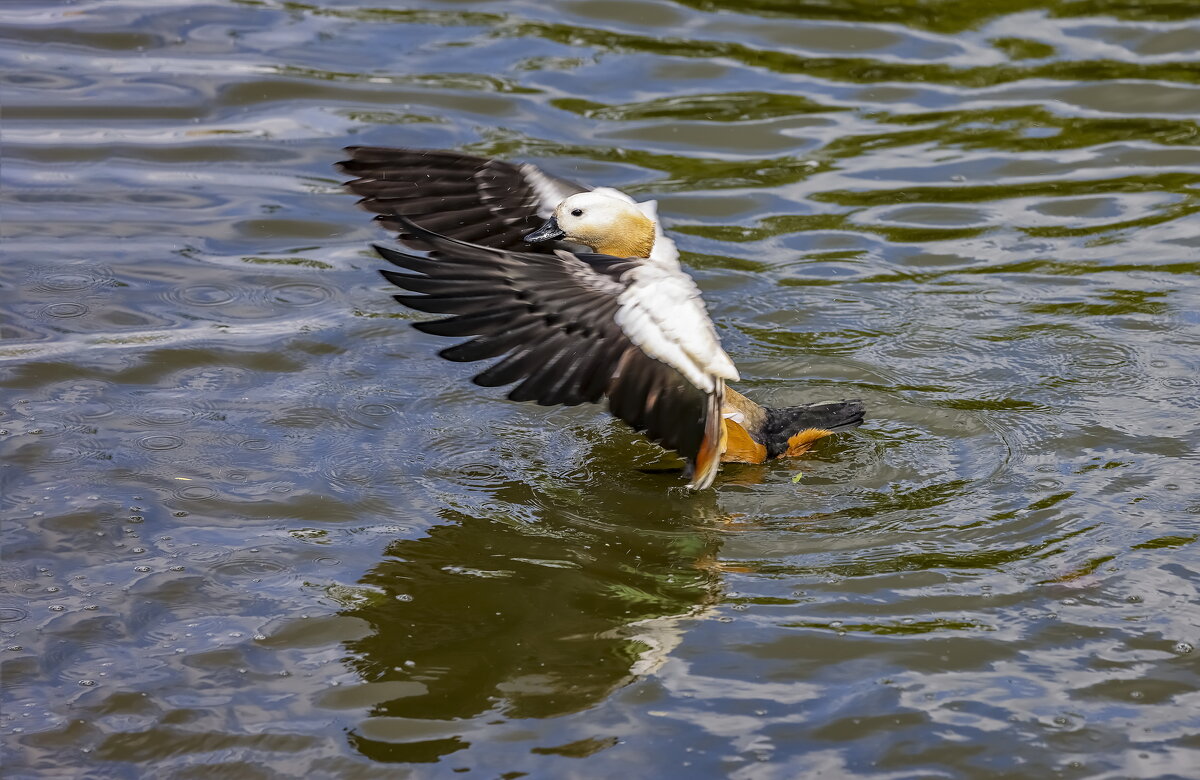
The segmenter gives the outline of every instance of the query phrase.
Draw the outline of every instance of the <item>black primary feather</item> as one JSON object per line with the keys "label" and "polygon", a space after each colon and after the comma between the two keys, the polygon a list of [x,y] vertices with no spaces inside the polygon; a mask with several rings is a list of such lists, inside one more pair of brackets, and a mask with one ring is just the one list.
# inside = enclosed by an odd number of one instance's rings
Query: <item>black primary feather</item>
{"label": "black primary feather", "polygon": [[454,316],[416,325],[423,331],[437,335],[472,337],[439,353],[451,361],[496,360],[472,380],[482,386],[515,385],[507,397],[547,405],[595,402],[606,396],[612,413],[663,446],[677,451],[691,463],[697,455],[711,409],[708,393],[694,386],[679,371],[641,352],[615,322],[620,296],[626,286],[625,275],[639,261],[594,254],[519,252],[480,246],[437,234],[404,217],[397,217],[403,243],[425,252],[424,257],[376,245],[381,257],[410,272],[381,271],[386,280],[417,295],[395,295],[396,300],[417,310]]}
{"label": "black primary feather", "polygon": [[523,236],[540,227],[557,202],[550,203],[548,198],[563,199],[569,195],[589,190],[579,184],[549,175],[536,168],[451,152],[383,147],[347,147],[350,158],[337,164],[339,170],[355,178],[343,184],[348,190],[360,196],[359,205],[378,215],[376,219],[388,229],[404,232],[405,218],[430,230],[488,247],[548,254],[564,245],[552,242],[540,246],[525,244]]}

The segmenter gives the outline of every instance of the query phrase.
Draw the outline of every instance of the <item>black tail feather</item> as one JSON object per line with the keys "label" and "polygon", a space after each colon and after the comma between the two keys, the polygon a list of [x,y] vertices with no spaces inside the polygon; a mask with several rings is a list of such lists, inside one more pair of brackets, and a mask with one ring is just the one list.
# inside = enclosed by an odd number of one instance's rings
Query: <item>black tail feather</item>
{"label": "black tail feather", "polygon": [[768,449],[768,458],[774,458],[788,449],[788,438],[799,432],[808,429],[822,429],[836,432],[854,427],[862,423],[864,418],[864,405],[860,399],[779,408],[765,408],[767,416],[760,435]]}

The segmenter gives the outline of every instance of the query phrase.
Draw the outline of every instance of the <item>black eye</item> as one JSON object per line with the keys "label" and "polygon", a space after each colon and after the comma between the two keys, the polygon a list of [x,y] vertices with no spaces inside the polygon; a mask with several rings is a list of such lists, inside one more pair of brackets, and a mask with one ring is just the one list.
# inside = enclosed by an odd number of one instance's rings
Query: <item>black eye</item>
{"label": "black eye", "polygon": [[571,214],[576,217],[578,217],[582,216],[584,210],[576,208],[571,211]]}

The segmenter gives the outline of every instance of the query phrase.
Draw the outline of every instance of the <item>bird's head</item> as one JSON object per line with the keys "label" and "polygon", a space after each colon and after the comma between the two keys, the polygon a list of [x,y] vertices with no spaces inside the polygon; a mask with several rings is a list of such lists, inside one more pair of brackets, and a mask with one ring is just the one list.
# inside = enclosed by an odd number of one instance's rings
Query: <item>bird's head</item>
{"label": "bird's head", "polygon": [[655,223],[635,206],[623,200],[594,192],[585,192],[570,196],[558,205],[553,215],[541,228],[525,236],[526,241],[532,243],[560,239],[588,246],[597,252],[614,256],[648,258],[653,247],[655,238]]}

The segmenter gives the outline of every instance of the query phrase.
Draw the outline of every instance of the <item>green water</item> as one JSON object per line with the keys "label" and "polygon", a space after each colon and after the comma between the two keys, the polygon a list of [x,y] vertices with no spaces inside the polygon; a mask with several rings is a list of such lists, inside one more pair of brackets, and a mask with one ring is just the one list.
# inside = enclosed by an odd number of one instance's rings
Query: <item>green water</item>
{"label": "green water", "polygon": [[[1200,11],[1193,2],[575,0],[561,3],[434,1],[397,6],[280,2],[9,2],[0,6],[0,451],[3,455],[0,602],[0,729],[6,778],[378,778],[1194,778],[1200,776],[1200,455]],[[540,409],[468,383],[473,368],[436,359],[445,341],[408,327],[422,316],[393,304],[368,243],[383,239],[331,169],[349,143],[446,148],[533,162],[557,175],[655,198],[753,399],[777,405],[860,396],[869,421],[795,462],[725,467],[713,490],[688,495],[661,452],[595,408]]]}

